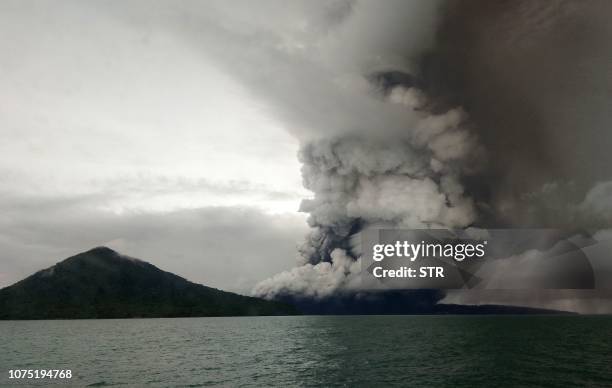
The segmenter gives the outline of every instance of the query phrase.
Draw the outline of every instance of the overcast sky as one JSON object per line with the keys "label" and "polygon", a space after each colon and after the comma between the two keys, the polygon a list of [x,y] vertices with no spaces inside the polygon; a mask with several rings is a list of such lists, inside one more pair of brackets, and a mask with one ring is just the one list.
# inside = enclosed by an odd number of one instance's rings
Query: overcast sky
{"label": "overcast sky", "polygon": [[185,31],[174,34],[163,15],[166,9],[159,4],[146,7],[133,1],[133,9],[147,13],[143,20],[130,20],[129,8],[112,2],[97,3],[65,0],[60,2],[2,1],[0,5],[0,135],[0,288],[66,257],[98,245],[106,245],[196,281],[220,288],[248,292],[255,282],[294,265],[295,248],[306,232],[305,216],[297,211],[301,199],[309,194],[302,188],[297,157],[298,142],[263,105],[228,74],[201,49],[191,43]]}

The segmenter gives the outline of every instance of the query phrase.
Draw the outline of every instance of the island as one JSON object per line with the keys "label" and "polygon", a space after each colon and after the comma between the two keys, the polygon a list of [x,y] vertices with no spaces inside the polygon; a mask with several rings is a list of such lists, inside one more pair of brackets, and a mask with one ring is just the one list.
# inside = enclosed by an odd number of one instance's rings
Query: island
{"label": "island", "polygon": [[107,247],[98,247],[66,259],[49,268],[40,271],[12,285],[0,290],[0,319],[7,320],[38,319],[83,319],[128,318],[193,317],[228,316],[291,315],[299,313],[291,304],[270,301],[223,291],[191,282],[179,276],[162,270],[147,262],[121,254]]}

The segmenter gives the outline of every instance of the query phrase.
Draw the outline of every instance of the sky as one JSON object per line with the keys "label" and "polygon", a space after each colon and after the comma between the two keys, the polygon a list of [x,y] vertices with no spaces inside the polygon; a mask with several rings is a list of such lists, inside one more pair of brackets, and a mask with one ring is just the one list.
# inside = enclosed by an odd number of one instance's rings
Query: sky
{"label": "sky", "polygon": [[238,82],[226,74],[203,52],[163,27],[135,25],[119,18],[103,3],[64,1],[58,3],[7,1],[0,3],[0,131],[0,207],[0,288],[69,256],[102,244],[147,261],[195,281],[245,293],[257,280],[292,266],[297,244],[306,231],[305,216],[297,212],[300,200],[307,195],[300,178],[296,139]]}

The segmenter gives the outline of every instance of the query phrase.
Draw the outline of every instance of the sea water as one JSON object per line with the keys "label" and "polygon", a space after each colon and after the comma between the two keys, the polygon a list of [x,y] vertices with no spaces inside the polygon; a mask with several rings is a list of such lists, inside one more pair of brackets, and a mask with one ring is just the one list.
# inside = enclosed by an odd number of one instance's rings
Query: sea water
{"label": "sea water", "polygon": [[[612,386],[612,317],[598,316],[296,316],[292,317],[253,317],[51,321],[0,321],[0,386],[30,385],[115,386],[227,386],[231,387],[292,386],[415,386],[419,387],[532,386]],[[71,370],[71,378],[8,379],[10,370]]]}

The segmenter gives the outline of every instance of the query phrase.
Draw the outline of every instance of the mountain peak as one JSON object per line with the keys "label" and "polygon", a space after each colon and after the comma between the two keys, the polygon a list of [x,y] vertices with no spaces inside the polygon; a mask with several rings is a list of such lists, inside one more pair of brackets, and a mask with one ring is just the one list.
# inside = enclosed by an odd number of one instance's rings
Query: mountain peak
{"label": "mountain peak", "polygon": [[119,253],[110,248],[109,248],[105,246],[99,246],[86,251],[82,253],[85,253],[100,255],[119,255]]}
{"label": "mountain peak", "polygon": [[107,247],[100,246],[68,258],[13,285],[0,290],[0,319],[108,318],[255,315],[295,314],[295,309],[289,305],[225,292],[188,281],[180,276],[164,271],[147,262],[123,255]]}
{"label": "mountain peak", "polygon": [[60,266],[65,268],[73,266],[92,266],[98,269],[107,269],[117,266],[129,264],[137,264],[141,266],[147,266],[154,267],[153,265],[141,260],[124,255],[110,248],[103,246],[99,246],[70,257],[60,262],[55,266]]}

